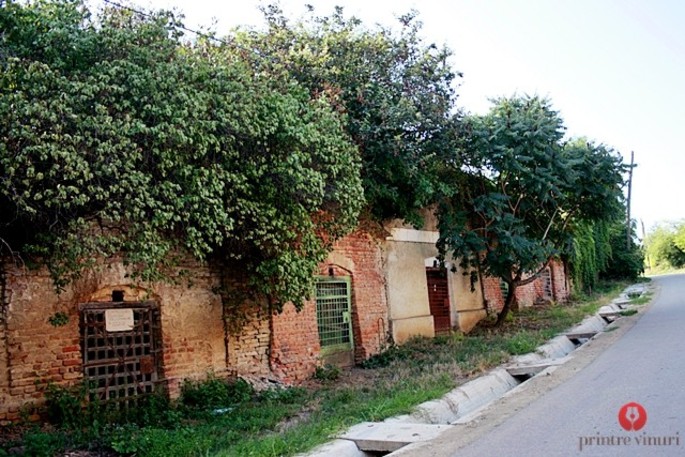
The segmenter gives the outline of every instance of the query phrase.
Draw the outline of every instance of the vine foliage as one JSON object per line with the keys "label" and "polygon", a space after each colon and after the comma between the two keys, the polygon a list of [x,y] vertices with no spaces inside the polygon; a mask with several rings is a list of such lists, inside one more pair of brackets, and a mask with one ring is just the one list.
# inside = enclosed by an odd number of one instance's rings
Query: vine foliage
{"label": "vine foliage", "polygon": [[189,43],[182,35],[179,21],[170,13],[161,11],[142,16],[123,9],[107,9],[94,18],[81,0],[35,1],[24,3],[8,1],[0,9],[0,170],[0,238],[14,249],[46,263],[60,288],[103,259],[118,255],[141,280],[152,281],[171,277],[183,258],[190,256],[201,262],[240,263],[254,289],[273,298],[277,305],[291,300],[298,306],[311,290],[312,270],[323,260],[333,241],[351,230],[364,203],[358,150],[344,130],[344,114],[334,111],[334,94],[313,94],[295,81],[287,78],[276,81],[254,72],[250,61],[217,42],[201,38]]}

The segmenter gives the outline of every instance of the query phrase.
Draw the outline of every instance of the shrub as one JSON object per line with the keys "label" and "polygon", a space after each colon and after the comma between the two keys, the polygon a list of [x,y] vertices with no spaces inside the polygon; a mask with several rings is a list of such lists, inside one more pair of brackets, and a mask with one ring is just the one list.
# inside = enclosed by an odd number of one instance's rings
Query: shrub
{"label": "shrub", "polygon": [[218,378],[211,374],[206,380],[198,381],[187,380],[182,384],[180,402],[181,404],[192,409],[208,409],[224,407],[233,405],[247,401],[254,395],[254,389],[246,381],[239,379],[232,382]]}

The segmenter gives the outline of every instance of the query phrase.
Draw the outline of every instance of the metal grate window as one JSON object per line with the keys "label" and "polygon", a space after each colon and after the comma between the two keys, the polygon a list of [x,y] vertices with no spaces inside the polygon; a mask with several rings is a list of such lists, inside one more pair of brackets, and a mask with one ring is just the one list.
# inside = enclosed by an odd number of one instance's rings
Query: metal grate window
{"label": "metal grate window", "polygon": [[507,297],[509,292],[509,284],[503,280],[500,280],[500,290],[502,295],[502,299],[505,300],[506,300]]}
{"label": "metal grate window", "polygon": [[352,344],[350,312],[351,304],[350,281],[346,278],[340,279],[328,279],[317,282],[316,287],[316,297],[317,319],[319,338],[322,349],[336,347],[350,349]]}
{"label": "metal grate window", "polygon": [[549,300],[553,300],[553,295],[552,278],[550,269],[546,268],[541,274],[542,284],[542,290],[543,298]]}
{"label": "metal grate window", "polygon": [[[138,397],[153,393],[158,379],[159,313],[153,303],[126,303],[124,304],[92,304],[82,305],[81,334],[84,378],[90,384],[91,390],[100,400],[128,403]],[[119,328],[113,328],[115,318],[121,319],[124,315],[123,328],[118,322]]]}

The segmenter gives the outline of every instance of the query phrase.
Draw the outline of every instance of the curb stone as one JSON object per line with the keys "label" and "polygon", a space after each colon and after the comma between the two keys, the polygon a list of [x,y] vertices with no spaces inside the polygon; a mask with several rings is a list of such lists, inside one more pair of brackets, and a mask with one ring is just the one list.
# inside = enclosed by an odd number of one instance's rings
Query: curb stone
{"label": "curb stone", "polygon": [[[443,430],[448,430],[455,425],[468,423],[475,419],[481,411],[497,399],[514,394],[524,387],[525,383],[516,379],[506,371],[506,367],[532,365],[543,362],[572,358],[568,355],[583,344],[576,345],[569,338],[562,334],[550,340],[538,348],[534,352],[514,357],[508,364],[494,369],[487,374],[459,386],[441,398],[423,403],[417,406],[412,414],[392,417],[380,423],[374,423],[380,427],[401,424],[423,426],[427,424],[448,424]],[[371,455],[360,450],[355,443],[352,436],[346,436],[346,439],[337,439],[316,448],[309,453],[299,454],[299,457],[321,457],[334,455],[338,457],[367,457]],[[589,316],[567,332],[569,333],[600,333],[610,324],[600,316],[599,311],[595,315]],[[619,300],[630,301],[629,294],[642,295],[650,289],[643,284],[636,284],[625,289],[618,298],[612,301],[610,306],[612,310],[619,308]],[[561,365],[557,364],[546,368],[533,377],[548,376]],[[349,433],[354,427],[344,432]],[[392,456],[395,452],[385,455]]]}

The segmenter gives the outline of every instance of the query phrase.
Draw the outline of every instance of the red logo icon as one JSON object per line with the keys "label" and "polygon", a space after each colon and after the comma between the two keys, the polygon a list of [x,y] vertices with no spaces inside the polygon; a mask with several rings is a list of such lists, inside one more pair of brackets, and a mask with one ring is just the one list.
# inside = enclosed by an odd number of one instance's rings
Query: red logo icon
{"label": "red logo icon", "polygon": [[627,431],[638,431],[645,426],[647,419],[647,414],[645,408],[637,402],[631,402],[622,406],[618,414],[618,420],[620,425]]}

